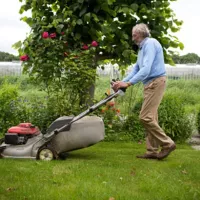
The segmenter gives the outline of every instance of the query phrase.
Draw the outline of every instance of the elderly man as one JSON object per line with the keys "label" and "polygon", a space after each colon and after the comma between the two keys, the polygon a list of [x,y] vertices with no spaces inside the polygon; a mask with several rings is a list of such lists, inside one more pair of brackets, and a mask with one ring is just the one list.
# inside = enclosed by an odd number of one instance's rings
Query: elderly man
{"label": "elderly man", "polygon": [[[132,32],[132,40],[139,46],[139,51],[137,61],[132,71],[122,81],[118,81],[113,84],[113,88],[116,92],[120,88],[127,88],[134,85],[139,82],[142,81],[144,85],[144,99],[139,118],[143,125],[146,131],[146,153],[142,155],[138,155],[137,158],[150,159],[158,159],[160,160],[168,156],[172,151],[176,149],[176,145],[175,144],[170,137],[167,136],[161,128],[158,123],[158,116],[157,111],[163,97],[166,85],[166,72],[164,62],[163,50],[161,44],[155,39],[150,37],[150,32],[147,25],[141,23],[133,27]],[[161,151],[159,152],[159,147],[161,147]]]}

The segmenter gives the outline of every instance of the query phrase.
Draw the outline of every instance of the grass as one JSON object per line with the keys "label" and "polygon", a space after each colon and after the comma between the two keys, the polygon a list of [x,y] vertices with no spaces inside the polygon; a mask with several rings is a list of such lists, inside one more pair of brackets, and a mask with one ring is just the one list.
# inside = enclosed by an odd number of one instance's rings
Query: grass
{"label": "grass", "polygon": [[172,153],[169,157],[162,161],[152,160],[146,160],[136,159],[135,156],[144,152],[145,148],[145,144],[127,143],[121,143],[101,142],[91,147],[71,152],[66,160],[59,160],[47,162],[28,160],[0,159],[0,177],[1,181],[0,188],[0,200],[50,200],[118,200],[130,200],[134,199],[141,200],[194,200],[200,199],[200,161],[199,152],[186,145],[178,145],[177,150]]}

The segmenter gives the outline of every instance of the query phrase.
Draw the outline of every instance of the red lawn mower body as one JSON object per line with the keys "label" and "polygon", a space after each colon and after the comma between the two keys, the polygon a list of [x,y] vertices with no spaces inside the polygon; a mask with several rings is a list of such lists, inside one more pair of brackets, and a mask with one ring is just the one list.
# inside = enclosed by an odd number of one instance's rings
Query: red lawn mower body
{"label": "red lawn mower body", "polygon": [[20,123],[19,125],[15,126],[12,127],[8,129],[7,133],[16,133],[22,135],[38,135],[40,133],[40,129],[39,131],[38,127],[36,127],[30,123]]}

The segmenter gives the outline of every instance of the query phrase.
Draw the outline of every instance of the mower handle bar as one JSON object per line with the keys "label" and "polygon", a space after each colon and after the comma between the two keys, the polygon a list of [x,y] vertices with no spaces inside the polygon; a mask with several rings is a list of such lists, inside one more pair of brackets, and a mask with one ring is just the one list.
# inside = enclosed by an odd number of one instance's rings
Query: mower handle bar
{"label": "mower handle bar", "polygon": [[57,134],[60,132],[61,132],[73,123],[78,120],[82,118],[88,114],[92,112],[107,102],[111,100],[119,95],[122,95],[120,96],[124,95],[124,90],[123,92],[120,88],[118,91],[108,96],[107,97],[96,104],[92,106],[85,111],[74,117],[69,123],[58,129],[54,130],[54,133]]}
{"label": "mower handle bar", "polygon": [[[67,128],[71,126],[71,124],[87,115],[88,114],[92,112],[98,108],[99,107],[116,97],[120,95],[121,96],[123,96],[126,90],[125,88],[120,88],[119,90],[112,94],[107,96],[107,97],[96,104],[92,106],[85,111],[76,116],[67,124],[58,129],[56,129],[50,133],[43,136],[46,138],[46,142],[47,144],[49,140],[50,141],[53,136],[58,134],[63,131]],[[112,86],[113,82],[115,82],[114,78],[111,83]]]}

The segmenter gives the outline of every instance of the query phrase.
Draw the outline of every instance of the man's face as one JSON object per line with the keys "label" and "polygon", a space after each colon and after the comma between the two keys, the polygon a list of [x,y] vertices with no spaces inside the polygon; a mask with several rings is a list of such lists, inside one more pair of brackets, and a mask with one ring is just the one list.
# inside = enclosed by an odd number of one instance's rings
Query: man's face
{"label": "man's face", "polygon": [[132,33],[132,39],[138,46],[142,40],[143,39],[139,33],[133,30]]}

